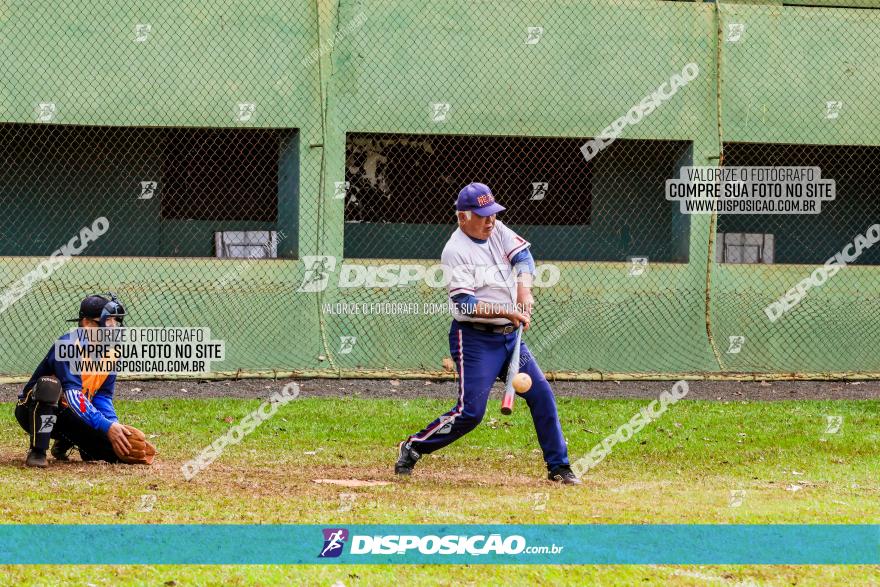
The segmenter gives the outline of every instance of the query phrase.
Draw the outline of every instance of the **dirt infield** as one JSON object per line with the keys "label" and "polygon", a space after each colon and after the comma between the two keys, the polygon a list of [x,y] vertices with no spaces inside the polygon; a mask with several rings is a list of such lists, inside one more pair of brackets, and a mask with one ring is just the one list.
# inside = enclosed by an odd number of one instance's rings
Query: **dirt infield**
{"label": "dirt infield", "polygon": [[[880,381],[850,382],[819,381],[748,382],[690,381],[687,399],[725,401],[833,400],[880,399]],[[199,399],[204,398],[265,398],[292,380],[243,379],[235,381],[121,381],[117,384],[117,399],[130,400],[170,397]],[[410,399],[427,397],[442,398],[454,398],[457,394],[456,382],[450,381],[397,380],[308,379],[299,381],[303,396],[319,397],[386,398]],[[665,381],[626,382],[576,382],[566,381],[551,384],[557,397],[577,397],[597,399],[653,399],[673,384]],[[5,401],[13,400],[22,386],[16,385],[0,385],[0,397]],[[493,393],[500,394],[502,384],[498,382]]]}

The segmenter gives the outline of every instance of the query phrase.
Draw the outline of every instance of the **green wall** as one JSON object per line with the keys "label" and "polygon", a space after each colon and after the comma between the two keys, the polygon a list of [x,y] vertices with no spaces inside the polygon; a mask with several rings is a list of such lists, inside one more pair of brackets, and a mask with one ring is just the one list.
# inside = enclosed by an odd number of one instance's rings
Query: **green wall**
{"label": "green wall", "polygon": [[[591,202],[583,202],[573,199],[567,204],[572,207],[592,205],[589,225],[538,225],[510,224],[518,233],[531,242],[533,254],[545,260],[623,261],[632,256],[646,257],[659,262],[687,262],[687,250],[681,250],[680,241],[688,239],[687,224],[682,221],[678,206],[673,206],[663,198],[665,178],[679,174],[680,162],[690,150],[687,143],[665,143],[661,146],[653,142],[621,139],[610,146],[591,162]],[[346,222],[345,227],[345,256],[369,258],[407,257],[417,259],[439,258],[446,240],[456,228],[454,224],[441,225]],[[418,208],[418,199],[438,196],[434,194],[420,194],[412,206]],[[409,194],[392,194],[392,197],[407,197]]]}
{"label": "green wall", "polygon": [[[6,164],[0,171],[0,196],[9,203],[8,212],[0,217],[0,256],[33,256],[48,255],[100,215],[111,221],[108,237],[99,239],[87,249],[90,256],[141,256],[214,257],[214,232],[228,230],[283,230],[286,235],[297,235],[299,151],[296,131],[286,131],[278,137],[278,194],[279,215],[277,221],[177,219],[162,218],[160,201],[167,186],[163,172],[167,156],[161,149],[166,140],[194,141],[194,137],[177,137],[172,133],[162,136],[161,129],[114,127],[66,127],[40,127],[38,147],[31,144],[36,135],[26,126],[12,124],[4,134],[0,129],[0,141],[8,145],[3,151]],[[155,181],[159,186],[155,197],[140,200],[141,181]],[[296,241],[294,237],[283,241],[282,256],[296,257]]]}
{"label": "green wall", "polygon": [[[627,129],[624,139],[669,139],[693,142],[694,160],[704,162],[718,153],[714,103],[715,23],[710,5],[654,2],[546,2],[527,6],[511,3],[501,9],[491,3],[440,2],[431,10],[402,2],[373,4],[363,34],[339,45],[331,82],[331,123],[349,132],[429,133],[590,137],[598,133],[689,62],[697,63],[702,74],[638,125]],[[708,218],[695,218],[690,224],[690,264],[655,264],[641,278],[628,277],[629,263],[561,263],[563,279],[557,287],[536,292],[539,313],[528,344],[540,346],[539,362],[545,369],[611,371],[717,370],[705,336],[705,266]],[[382,339],[402,342],[389,346],[387,362],[412,367],[436,368],[448,348],[445,317],[368,317],[327,320],[330,331],[365,337],[378,328]],[[600,174],[606,152],[595,158],[594,211],[600,209],[602,198],[619,200],[621,193],[639,194],[625,185],[639,180],[624,167],[647,155],[636,152]],[[393,292],[393,299],[443,301],[443,293],[407,289]],[[431,121],[429,103],[450,103],[449,119],[440,125]],[[546,34],[536,46],[525,45],[525,26],[543,25]],[[595,249],[614,249],[620,236],[605,234],[584,246]],[[340,299],[366,301],[379,297],[376,291],[342,291]],[[344,2],[339,20],[353,19],[362,4]],[[609,209],[636,222],[641,211],[614,206]],[[358,359],[355,352],[336,358],[345,367],[356,367]],[[342,220],[342,207],[337,200],[329,211],[338,222]],[[613,255],[622,261],[625,251],[616,248]],[[417,349],[403,341],[420,341]],[[534,237],[536,253],[542,245]]]}
{"label": "green wall", "polygon": [[[36,104],[51,100],[58,104],[57,123],[120,126],[234,126],[238,102],[257,102],[257,114],[246,126],[300,129],[297,211],[284,206],[283,217],[297,216],[298,255],[343,255],[345,225],[341,200],[333,200],[334,182],[343,180],[346,132],[589,137],[595,135],[689,62],[697,63],[702,74],[641,123],[626,129],[624,139],[687,141],[694,164],[717,164],[722,142],[759,142],[880,145],[877,109],[880,11],[739,5],[634,0],[534,2],[446,0],[426,5],[399,0],[348,0],[313,3],[217,1],[182,7],[146,0],[135,9],[103,11],[85,2],[69,0],[34,8],[0,3],[0,121],[34,123]],[[878,270],[872,266],[847,269],[778,323],[769,324],[761,309],[813,269],[808,266],[720,266],[709,264],[711,217],[672,220],[675,251],[683,254],[682,235],[687,233],[687,263],[653,263],[642,277],[630,277],[628,262],[560,262],[563,278],[556,287],[538,291],[536,325],[527,337],[543,368],[558,371],[651,373],[742,371],[805,372],[880,372],[876,352]],[[0,316],[0,373],[21,374],[32,369],[82,295],[114,287],[131,302],[134,323],[209,326],[228,343],[225,370],[308,369],[438,369],[448,350],[446,316],[322,316],[321,302],[444,301],[444,292],[425,288],[329,290],[320,295],[298,292],[305,263],[289,260],[249,264],[208,259],[138,259],[77,258]],[[0,287],[4,288],[36,265],[40,258],[0,258]],[[718,32],[731,22],[745,22],[748,42],[719,44]],[[450,102],[450,118],[442,124],[430,121],[430,103]],[[143,45],[132,42],[134,24],[151,22],[153,38]],[[842,117],[830,122],[823,117],[826,100],[843,100]],[[546,31],[538,45],[525,45],[525,27],[539,25]],[[741,353],[726,353],[728,336],[747,336]],[[357,336],[352,353],[339,353],[339,336]],[[313,61],[306,56],[332,37],[334,48]],[[616,204],[620,191],[612,182],[603,193]],[[361,13],[367,18],[363,27],[345,28]],[[85,201],[71,214],[94,212]],[[611,171],[626,176],[627,160]]]}
{"label": "green wall", "polygon": [[[36,124],[38,103],[53,102],[58,106],[54,123],[109,126],[269,128],[298,129],[298,143],[283,153],[282,186],[305,195],[298,203],[280,202],[281,224],[301,226],[291,234],[287,254],[313,254],[317,248],[317,224],[323,143],[321,79],[317,65],[304,57],[318,45],[318,7],[313,3],[223,1],[187,4],[150,1],[106,6],[73,0],[27,4],[0,2],[0,121]],[[322,350],[314,299],[293,295],[303,275],[301,264],[293,261],[233,261],[139,257],[131,258],[74,258],[0,316],[0,373],[22,374],[30,371],[57,335],[69,326],[62,321],[74,314],[81,296],[114,288],[130,306],[132,325],[189,325],[210,327],[215,336],[226,340],[229,359],[218,368],[226,371],[286,368],[315,364]],[[163,235],[142,218],[155,216],[155,211],[136,208],[146,201],[117,202],[110,210],[83,196],[68,182],[56,182],[41,198],[38,209],[24,211],[28,219],[47,212],[89,223],[101,213],[110,219],[112,229],[94,244],[94,255],[123,241],[143,243],[144,251],[169,251],[156,241]],[[8,257],[0,259],[0,292],[38,265],[40,257]],[[45,255],[72,236],[45,230],[36,233]],[[238,103],[256,102],[256,112],[249,122],[237,122]],[[152,28],[147,42],[135,43],[135,24],[149,23]],[[136,155],[143,167],[150,167],[155,154],[148,149]],[[214,228],[203,225],[184,228],[207,236]],[[2,189],[4,217],[13,204]]]}

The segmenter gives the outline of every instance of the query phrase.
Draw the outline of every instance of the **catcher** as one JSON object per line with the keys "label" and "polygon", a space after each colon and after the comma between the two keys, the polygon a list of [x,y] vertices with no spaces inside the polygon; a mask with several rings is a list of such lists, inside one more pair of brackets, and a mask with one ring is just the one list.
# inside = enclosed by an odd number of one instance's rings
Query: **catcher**
{"label": "catcher", "polygon": [[[72,373],[70,361],[56,360],[54,345],[38,366],[18,397],[15,413],[16,419],[29,436],[30,445],[25,464],[30,467],[46,467],[50,439],[54,439],[51,453],[55,460],[66,461],[71,450],[76,446],[83,461],[101,460],[112,463],[151,464],[156,452],[140,430],[119,423],[112,403],[116,378],[115,373],[85,371],[81,374]],[[69,322],[77,322],[79,328],[122,328],[126,311],[114,293],[107,296],[91,295],[82,300],[78,318]],[[77,337],[76,331],[62,335],[58,341],[69,341]]]}

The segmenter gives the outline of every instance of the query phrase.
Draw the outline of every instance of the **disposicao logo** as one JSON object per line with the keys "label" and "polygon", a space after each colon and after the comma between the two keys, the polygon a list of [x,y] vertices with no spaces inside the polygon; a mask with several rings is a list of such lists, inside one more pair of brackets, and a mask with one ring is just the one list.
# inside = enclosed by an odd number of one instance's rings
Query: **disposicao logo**
{"label": "disposicao logo", "polygon": [[433,555],[468,555],[472,556],[493,555],[559,555],[565,546],[555,545],[528,546],[525,537],[521,535],[480,534],[474,535],[427,535],[423,536],[402,534],[388,535],[370,535],[350,534],[346,528],[323,529],[324,546],[317,558],[340,557],[348,541],[348,555],[406,555],[410,554]]}
{"label": "disposicao logo", "polygon": [[333,558],[338,557],[342,554],[344,545],[349,536],[348,530],[340,528],[333,528],[329,529],[323,529],[324,542],[323,547],[317,558]]}

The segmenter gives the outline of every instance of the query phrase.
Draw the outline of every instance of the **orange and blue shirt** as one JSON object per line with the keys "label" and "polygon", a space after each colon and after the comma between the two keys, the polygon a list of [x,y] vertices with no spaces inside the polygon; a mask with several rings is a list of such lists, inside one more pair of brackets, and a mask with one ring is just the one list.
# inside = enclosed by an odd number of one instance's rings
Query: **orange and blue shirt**
{"label": "orange and blue shirt", "polygon": [[[112,401],[115,389],[116,373],[90,372],[84,370],[82,374],[73,373],[70,361],[56,360],[54,345],[40,363],[19,395],[19,400],[24,400],[39,378],[45,376],[55,376],[60,382],[63,392],[61,400],[62,406],[68,407],[89,426],[106,434],[112,424],[118,421]],[[73,333],[67,333],[59,338],[59,343],[75,339]]]}

